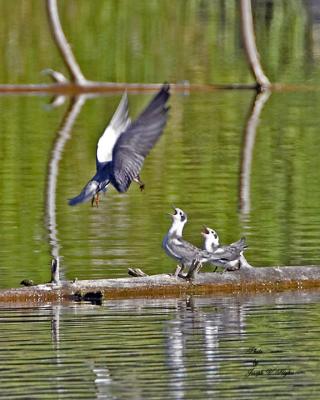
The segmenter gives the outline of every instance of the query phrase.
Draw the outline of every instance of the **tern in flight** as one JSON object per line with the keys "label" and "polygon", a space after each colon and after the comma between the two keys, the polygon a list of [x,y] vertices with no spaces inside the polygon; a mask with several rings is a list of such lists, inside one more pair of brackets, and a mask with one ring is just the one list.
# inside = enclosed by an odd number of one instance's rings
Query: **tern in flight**
{"label": "tern in flight", "polygon": [[144,186],[140,179],[139,173],[142,168],[144,160],[161,135],[167,122],[169,108],[166,104],[170,96],[169,90],[170,88],[169,84],[164,84],[142,113],[132,122],[129,117],[128,106],[128,98],[127,93],[124,93],[119,105],[109,124],[98,141],[96,156],[96,173],[88,183],[84,187],[79,195],[69,200],[71,206],[87,201],[91,198],[91,204],[99,205],[99,194],[106,191],[110,182],[118,192],[126,192],[133,180],[139,184],[142,191]]}

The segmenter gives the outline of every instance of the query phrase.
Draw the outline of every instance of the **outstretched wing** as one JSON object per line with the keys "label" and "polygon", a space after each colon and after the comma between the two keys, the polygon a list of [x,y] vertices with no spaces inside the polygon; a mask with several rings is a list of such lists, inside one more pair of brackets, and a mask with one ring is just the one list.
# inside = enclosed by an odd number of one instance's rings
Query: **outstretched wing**
{"label": "outstretched wing", "polygon": [[112,157],[112,152],[115,144],[117,140],[121,133],[125,131],[130,122],[128,106],[128,97],[126,91],[122,97],[117,109],[114,114],[109,124],[106,128],[99,140],[97,146],[97,152],[96,156],[97,160],[97,164],[106,162],[111,161]]}
{"label": "outstretched wing", "polygon": [[113,149],[112,160],[112,165],[111,182],[116,189],[120,192],[125,192],[129,187],[133,179],[137,177],[142,167],[145,158],[160,136],[165,126],[168,116],[168,108],[166,103],[170,95],[169,90],[170,88],[168,84],[165,84],[137,119],[127,127],[126,131],[121,134]]}

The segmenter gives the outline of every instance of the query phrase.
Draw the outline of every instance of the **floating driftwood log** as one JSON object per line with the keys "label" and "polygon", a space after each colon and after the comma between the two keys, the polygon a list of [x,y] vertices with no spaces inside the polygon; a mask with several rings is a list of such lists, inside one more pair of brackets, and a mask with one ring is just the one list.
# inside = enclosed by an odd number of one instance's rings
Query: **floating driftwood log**
{"label": "floating driftwood log", "polygon": [[116,298],[137,297],[158,297],[162,295],[204,294],[217,293],[277,291],[294,288],[302,289],[320,287],[320,266],[291,267],[273,267],[245,268],[235,271],[223,273],[200,273],[194,280],[190,281],[165,274],[146,276],[111,279],[60,281],[59,285],[51,283],[12,289],[0,290],[0,302],[18,302],[27,301],[42,302],[68,300],[82,300]]}

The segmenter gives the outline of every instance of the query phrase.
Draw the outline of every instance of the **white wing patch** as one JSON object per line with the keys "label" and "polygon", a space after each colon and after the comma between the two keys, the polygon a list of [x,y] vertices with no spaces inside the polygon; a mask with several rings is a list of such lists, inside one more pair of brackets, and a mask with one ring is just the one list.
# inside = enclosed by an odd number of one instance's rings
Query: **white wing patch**
{"label": "white wing patch", "polygon": [[128,115],[128,100],[127,93],[125,92],[109,124],[103,133],[98,142],[97,147],[97,159],[99,163],[107,162],[112,160],[112,154],[115,144],[119,137],[127,128],[131,121]]}
{"label": "white wing patch", "polygon": [[112,154],[113,148],[118,138],[121,133],[116,132],[113,128],[109,125],[100,138],[98,142],[97,149],[97,159],[100,163],[107,162],[112,160]]}

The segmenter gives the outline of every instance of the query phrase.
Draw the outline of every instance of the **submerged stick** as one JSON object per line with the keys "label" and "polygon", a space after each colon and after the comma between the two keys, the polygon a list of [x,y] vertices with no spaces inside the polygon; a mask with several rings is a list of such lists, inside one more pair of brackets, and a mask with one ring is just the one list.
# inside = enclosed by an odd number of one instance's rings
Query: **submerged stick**
{"label": "submerged stick", "polygon": [[255,38],[254,30],[252,13],[251,0],[240,0],[241,27],[243,39],[244,46],[246,51],[248,61],[259,88],[262,91],[269,87],[270,87],[270,82],[264,72],[260,62],[260,57],[257,48]]}

